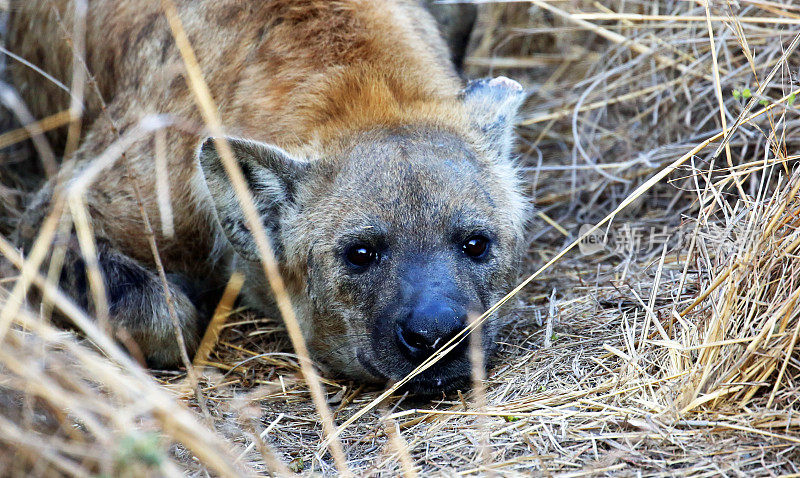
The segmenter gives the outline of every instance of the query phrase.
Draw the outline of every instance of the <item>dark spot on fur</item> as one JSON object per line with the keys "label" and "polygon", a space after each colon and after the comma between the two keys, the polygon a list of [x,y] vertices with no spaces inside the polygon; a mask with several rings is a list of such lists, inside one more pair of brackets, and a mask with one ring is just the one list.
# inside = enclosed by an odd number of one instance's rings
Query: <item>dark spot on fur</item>
{"label": "dark spot on fur", "polygon": [[256,176],[252,166],[246,161],[240,161],[239,165],[243,175],[248,185],[252,188],[255,184],[255,180]]}
{"label": "dark spot on fur", "polygon": [[221,27],[228,27],[238,20],[244,12],[244,7],[240,5],[225,4],[225,8],[219,9],[215,15],[214,19]]}
{"label": "dark spot on fur", "polygon": [[161,60],[160,62],[162,65],[166,63],[170,53],[172,50],[172,38],[169,34],[165,34],[162,38],[160,43],[162,47],[161,50]]}
{"label": "dark spot on fur", "polygon": [[132,35],[132,31],[127,34],[123,34],[122,37],[122,43],[120,49],[120,56],[125,56],[127,53],[129,49]]}
{"label": "dark spot on fur", "polygon": [[104,65],[103,67],[106,72],[112,72],[116,70],[116,60],[114,56],[113,55],[109,55],[105,60]]}
{"label": "dark spot on fur", "polygon": [[169,90],[174,92],[183,89],[186,85],[184,79],[182,75],[175,75],[170,81],[168,86]]}
{"label": "dark spot on fur", "polygon": [[[270,28],[266,25],[263,26],[257,30],[255,37],[258,41],[253,43],[260,43],[264,38],[269,29]],[[280,24],[280,19],[278,19],[277,24]]]}
{"label": "dark spot on fur", "polygon": [[135,41],[134,45],[137,46],[148,38],[153,32],[157,21],[159,17],[156,13],[148,17],[144,26],[140,29]]}
{"label": "dark spot on fur", "polygon": [[37,45],[35,48],[32,60],[36,63],[38,64],[42,64],[47,57],[44,49],[42,45]]}

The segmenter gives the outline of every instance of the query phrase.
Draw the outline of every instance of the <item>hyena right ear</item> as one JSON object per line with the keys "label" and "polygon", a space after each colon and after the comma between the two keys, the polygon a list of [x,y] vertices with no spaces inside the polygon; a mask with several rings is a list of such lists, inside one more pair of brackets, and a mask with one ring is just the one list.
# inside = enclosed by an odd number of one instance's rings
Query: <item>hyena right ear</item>
{"label": "hyena right ear", "polygon": [[460,95],[473,124],[485,138],[485,143],[490,150],[496,154],[499,159],[504,160],[508,158],[512,149],[513,137],[513,131],[518,111],[526,96],[524,89],[518,82],[502,76],[498,78],[474,80],[470,81]]}
{"label": "hyena right ear", "polygon": [[227,238],[239,255],[248,260],[257,261],[259,257],[256,246],[232,184],[224,168],[218,149],[218,141],[227,141],[241,169],[253,198],[258,213],[264,225],[275,253],[280,255],[280,216],[283,209],[292,207],[297,183],[304,177],[309,164],[295,159],[279,147],[263,143],[230,137],[228,138],[207,138],[201,145],[198,151],[199,163],[211,196],[219,223]]}

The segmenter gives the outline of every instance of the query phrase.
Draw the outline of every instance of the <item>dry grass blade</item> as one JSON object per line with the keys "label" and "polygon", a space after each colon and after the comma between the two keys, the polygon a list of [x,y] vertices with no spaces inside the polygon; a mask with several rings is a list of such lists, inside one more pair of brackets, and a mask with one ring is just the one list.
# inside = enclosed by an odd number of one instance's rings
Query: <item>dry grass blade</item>
{"label": "dry grass blade", "polygon": [[[739,234],[736,242],[729,242],[727,247],[736,245],[737,249],[729,252],[739,266],[732,275],[726,259],[721,262],[727,265],[713,276],[727,278],[723,281],[717,279],[702,296],[716,304],[710,310],[697,313],[693,321],[698,332],[687,335],[682,344],[687,346],[697,339],[704,349],[697,359],[706,371],[698,382],[688,385],[686,396],[696,398],[682,406],[684,413],[713,401],[718,407],[721,401],[748,401],[763,387],[772,385],[767,405],[771,406],[791,363],[790,358],[795,349],[799,319],[796,304],[800,294],[800,287],[792,280],[796,267],[797,231],[800,208],[797,195],[800,178],[793,174],[792,181],[784,186],[781,192],[759,206],[751,206],[748,214],[732,225],[730,231]],[[731,338],[740,337],[742,341],[730,342]],[[773,382],[766,381],[777,372]],[[719,343],[721,337],[729,342]],[[723,237],[717,240],[731,240]]]}
{"label": "dry grass blade", "polygon": [[86,21],[89,6],[86,0],[76,0],[74,4],[73,21],[73,30],[70,38],[73,49],[72,80],[70,89],[71,95],[70,113],[71,119],[68,129],[67,141],[64,152],[64,157],[70,157],[77,149],[81,134],[81,119],[84,108],[84,101],[87,79],[87,73],[83,66],[83,61],[85,57]]}
{"label": "dry grass blade", "polygon": [[55,172],[57,167],[54,153],[45,136],[40,123],[35,120],[15,91],[8,85],[0,80],[0,100],[6,108],[10,109],[24,126],[23,127],[27,132],[27,136],[31,138],[46,172],[51,177]]}
{"label": "dry grass blade", "polygon": [[61,127],[69,123],[72,117],[72,112],[68,109],[49,116],[32,124],[10,131],[0,134],[0,149],[4,149],[8,147],[29,139],[33,135],[50,131]]}
{"label": "dry grass blade", "polygon": [[[785,67],[786,61],[800,44],[800,32],[794,36],[792,41],[784,51],[781,57],[766,77],[761,81],[758,89],[755,94],[743,109],[736,121],[731,128],[731,133],[740,125],[750,120],[749,118],[745,119],[747,115],[758,102],[757,98],[762,95],[767,87],[778,72]],[[715,157],[719,155],[722,150],[726,148],[733,134],[728,134],[718,147],[714,155]],[[778,100],[780,104],[786,101],[791,97],[796,96],[797,92],[794,92]]]}
{"label": "dry grass blade", "polygon": [[229,280],[226,287],[203,337],[193,359],[194,365],[198,366],[207,361],[213,349],[217,344],[219,336],[226,321],[230,315],[235,301],[244,282],[244,276],[240,273],[234,273]]}
{"label": "dry grass blade", "polygon": [[[681,15],[656,15],[608,13],[576,13],[571,16],[576,19],[600,21],[619,21],[621,20],[643,22],[724,22],[730,21],[729,17],[711,15],[703,16]],[[778,25],[800,25],[800,19],[793,18],[773,17],[763,17],[749,16],[741,18],[742,23],[756,23]]]}
{"label": "dry grass blade", "polygon": [[[720,78],[719,67],[712,23],[712,19],[708,3],[706,3],[705,8],[707,24],[709,35],[709,39],[715,91],[719,107],[721,125],[723,130],[727,135],[727,121],[723,95],[721,87]],[[746,194],[742,188],[739,177],[735,175],[734,180],[741,199],[745,200]],[[730,145],[726,143],[725,148],[726,157],[729,168],[733,168],[733,164]]]}
{"label": "dry grass blade", "polygon": [[[75,305],[56,285],[71,220],[56,207],[34,236],[38,239],[25,259],[6,239],[36,185],[25,182],[25,167],[42,164],[43,155],[24,140],[66,125],[77,116],[84,69],[80,41],[72,43],[74,67],[64,84],[16,54],[9,62],[27,72],[38,71],[70,95],[73,108],[42,120],[21,116],[0,138],[0,172],[0,467],[8,475],[141,476],[272,475],[447,476],[606,476],[792,476],[800,471],[800,262],[800,146],[799,7],[792,0],[741,0],[737,2],[637,2],[518,0],[451,2],[479,4],[479,22],[464,65],[470,78],[505,75],[522,81],[532,94],[518,127],[520,168],[534,204],[522,282],[407,377],[383,391],[318,375],[311,363],[268,242],[226,141],[217,144],[258,245],[260,257],[284,320],[233,308],[242,278],[232,277],[194,360],[195,382],[183,371],[145,371],[99,327],[95,317]],[[73,212],[90,263],[93,236],[83,200],[96,180],[123,164],[125,151],[140,142],[154,145],[157,173],[145,193],[158,195],[158,215],[151,226],[168,236],[179,228],[180,217],[172,217],[166,156],[169,127],[196,134],[183,118],[145,117],[119,134],[111,113],[105,112],[117,140],[88,160],[65,190],[59,208]],[[422,399],[397,394],[402,386],[466,339],[475,346],[478,328],[492,326],[506,314],[510,319],[500,338],[496,357],[485,374],[476,353],[471,390]],[[190,85],[209,134],[223,139],[225,131],[172,0],[162,0]],[[23,299],[29,288],[44,294],[44,310],[31,311]],[[81,40],[82,23],[70,22],[60,31],[65,38]],[[49,317],[65,319],[86,338],[50,326]],[[87,97],[101,91],[89,73]],[[45,259],[52,244],[56,248],[48,268]]]}

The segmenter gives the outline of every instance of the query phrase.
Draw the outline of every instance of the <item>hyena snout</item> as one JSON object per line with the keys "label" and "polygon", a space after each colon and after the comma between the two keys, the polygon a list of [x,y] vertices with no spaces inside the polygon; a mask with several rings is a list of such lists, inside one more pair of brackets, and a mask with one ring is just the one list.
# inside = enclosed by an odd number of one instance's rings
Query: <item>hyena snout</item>
{"label": "hyena snout", "polygon": [[[442,347],[463,330],[467,323],[467,311],[464,306],[447,299],[433,296],[426,294],[411,310],[408,316],[398,322],[396,329],[396,335],[399,349],[408,359],[414,362],[420,362]],[[454,355],[461,350],[453,350]],[[463,348],[460,343],[459,349]]]}
{"label": "hyena snout", "polygon": [[[479,308],[475,306],[475,300],[470,300],[469,295],[459,283],[458,275],[451,265],[444,267],[436,264],[441,260],[432,259],[424,265],[415,264],[407,269],[403,277],[400,293],[402,306],[395,317],[394,332],[398,351],[411,365],[417,365],[442,348],[466,327],[469,314]],[[462,341],[457,347],[449,352],[447,356],[448,362],[463,356],[466,341]]]}

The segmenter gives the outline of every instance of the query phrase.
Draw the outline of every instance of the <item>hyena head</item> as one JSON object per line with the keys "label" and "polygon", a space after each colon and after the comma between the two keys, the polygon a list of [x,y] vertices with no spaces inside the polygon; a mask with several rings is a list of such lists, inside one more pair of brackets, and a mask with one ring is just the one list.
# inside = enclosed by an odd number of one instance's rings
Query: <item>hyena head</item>
{"label": "hyena head", "polygon": [[[521,87],[510,79],[501,78],[470,83],[460,100],[470,118],[468,129],[457,132],[448,128],[414,125],[383,128],[357,133],[338,154],[305,163],[274,146],[238,139],[228,139],[248,183],[286,279],[294,307],[314,359],[329,371],[362,381],[382,382],[401,379],[513,287],[522,250],[526,204],[510,154],[514,118],[524,96]],[[256,249],[228,178],[221,166],[214,139],[205,141],[198,154],[221,228],[240,259],[237,266],[248,275],[244,296],[249,305],[267,310],[271,299]],[[469,379],[471,368],[466,339],[436,364],[413,379],[409,386],[415,393],[431,393],[461,386]],[[482,327],[483,352],[490,355],[499,326],[495,318]]]}

